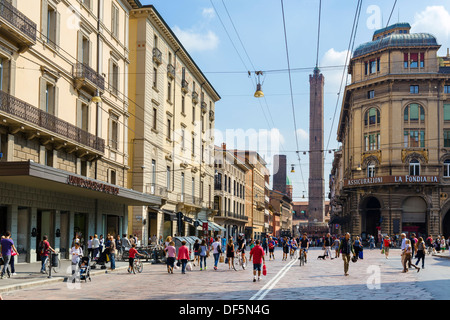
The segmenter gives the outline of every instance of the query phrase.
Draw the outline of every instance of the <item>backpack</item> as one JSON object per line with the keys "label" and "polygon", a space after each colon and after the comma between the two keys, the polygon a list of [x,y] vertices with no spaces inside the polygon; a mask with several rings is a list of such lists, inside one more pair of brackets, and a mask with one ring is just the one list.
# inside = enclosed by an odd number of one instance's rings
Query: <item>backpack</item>
{"label": "backpack", "polygon": [[42,240],[39,244],[38,248],[38,252],[41,254],[44,254],[45,252],[45,245],[43,241]]}

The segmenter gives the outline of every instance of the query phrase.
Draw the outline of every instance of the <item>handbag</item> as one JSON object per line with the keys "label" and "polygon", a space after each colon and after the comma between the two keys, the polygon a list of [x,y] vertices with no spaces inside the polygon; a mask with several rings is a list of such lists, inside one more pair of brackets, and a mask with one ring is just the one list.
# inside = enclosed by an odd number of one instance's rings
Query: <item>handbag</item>
{"label": "handbag", "polygon": [[223,263],[225,260],[223,256],[221,255],[220,254],[219,261],[221,263]]}
{"label": "handbag", "polygon": [[177,260],[176,266],[179,267],[181,266],[181,264],[180,260]]}
{"label": "handbag", "polygon": [[225,264],[228,264],[228,258],[225,258]]}
{"label": "handbag", "polygon": [[363,259],[363,251],[359,251],[358,256],[359,254],[359,259]]}
{"label": "handbag", "polygon": [[266,276],[267,274],[267,269],[265,263],[263,266],[263,275]]}

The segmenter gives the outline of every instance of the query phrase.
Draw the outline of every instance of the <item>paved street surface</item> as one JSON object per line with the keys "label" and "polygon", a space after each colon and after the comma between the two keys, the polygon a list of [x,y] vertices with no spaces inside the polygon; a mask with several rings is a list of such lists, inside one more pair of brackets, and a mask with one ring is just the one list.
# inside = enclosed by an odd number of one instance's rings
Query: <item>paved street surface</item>
{"label": "paved street surface", "polygon": [[[300,267],[297,261],[281,261],[281,249],[276,249],[276,261],[266,261],[268,273],[260,282],[252,282],[252,264],[245,270],[236,271],[228,269],[227,265],[219,263],[219,270],[214,271],[212,258],[208,258],[208,270],[200,271],[198,266],[184,276],[179,269],[168,275],[165,265],[146,263],[142,274],[128,274],[125,265],[113,272],[96,271],[91,282],[76,284],[61,281],[2,293],[3,300],[34,300],[38,299],[87,300],[93,299],[110,300],[122,299],[143,300],[151,299],[162,300],[270,300],[359,299],[366,300],[403,299],[450,299],[450,258],[426,256],[425,269],[417,273],[413,268],[407,274],[401,273],[400,249],[392,249],[388,260],[377,249],[364,251],[364,259],[350,265],[349,276],[344,276],[342,258],[323,261],[316,258],[322,253],[322,249],[310,249],[307,265]],[[14,282],[14,278],[0,281],[0,290],[4,281]]]}

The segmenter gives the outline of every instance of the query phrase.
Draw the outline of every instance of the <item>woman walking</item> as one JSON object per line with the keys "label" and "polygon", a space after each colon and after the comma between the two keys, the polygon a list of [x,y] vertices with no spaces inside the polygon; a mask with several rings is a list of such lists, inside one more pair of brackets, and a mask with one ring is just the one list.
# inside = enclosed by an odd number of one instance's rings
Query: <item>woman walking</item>
{"label": "woman walking", "polygon": [[405,242],[405,247],[403,250],[404,259],[403,260],[403,269],[402,273],[404,273],[408,272],[408,265],[412,266],[417,269],[417,272],[421,271],[420,270],[420,268],[415,265],[411,263],[412,252],[413,248],[412,248],[410,239],[406,239]]}
{"label": "woman walking", "polygon": [[355,256],[358,257],[359,257],[359,252],[363,251],[362,245],[359,236],[357,236],[353,244],[354,249],[355,253]]}
{"label": "woman walking", "polygon": [[173,274],[174,262],[175,262],[176,252],[175,244],[172,240],[167,247],[163,250],[167,253],[166,265],[167,263],[167,272]]}
{"label": "woman walking", "polygon": [[72,281],[74,284],[75,280],[76,274],[80,260],[83,255],[83,251],[81,247],[80,246],[80,242],[76,241],[75,241],[73,246],[70,251],[71,258],[72,274]]}
{"label": "woman walking", "polygon": [[230,270],[231,268],[231,267],[234,263],[234,245],[233,240],[234,239],[230,238],[227,244],[226,249],[226,256],[228,260],[229,268]]}
{"label": "woman walking", "polygon": [[389,236],[385,236],[384,240],[383,241],[383,248],[386,259],[388,259],[389,253],[389,249],[391,244],[391,240],[390,240]]}
{"label": "woman walking", "polygon": [[422,260],[422,269],[424,269],[424,261],[426,253],[426,247],[425,242],[424,242],[422,237],[419,237],[415,250],[416,250],[416,256],[417,260],[416,265],[418,265],[420,260]]}
{"label": "woman walking", "polygon": [[200,263],[200,244],[199,239],[196,239],[194,245],[193,244],[194,255],[194,259],[193,264],[194,268],[195,266],[196,260],[199,265]]}
{"label": "woman walking", "polygon": [[88,257],[91,259],[93,259],[93,246],[92,248],[93,242],[93,236],[89,236],[88,245],[88,250],[87,248],[88,253]]}
{"label": "woman walking", "polygon": [[200,247],[200,251],[199,255],[200,259],[200,271],[202,271],[204,266],[205,271],[206,269],[206,259],[209,253],[208,251],[208,247],[205,239],[203,239],[201,244]]}
{"label": "woman walking", "polygon": [[184,239],[181,243],[182,245],[178,250],[178,256],[177,261],[178,259],[181,263],[182,269],[182,274],[185,274],[186,266],[189,259],[189,250],[186,246],[186,242]]}

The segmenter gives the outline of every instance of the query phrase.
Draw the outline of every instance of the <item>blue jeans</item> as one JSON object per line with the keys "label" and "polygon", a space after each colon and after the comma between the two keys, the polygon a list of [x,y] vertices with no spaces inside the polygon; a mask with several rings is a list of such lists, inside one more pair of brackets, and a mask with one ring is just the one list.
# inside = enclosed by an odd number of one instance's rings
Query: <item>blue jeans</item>
{"label": "blue jeans", "polygon": [[185,273],[186,266],[188,261],[187,259],[181,259],[180,262],[181,260],[182,272],[183,273]]}
{"label": "blue jeans", "polygon": [[204,266],[206,269],[206,257],[207,259],[206,255],[204,256],[200,256],[200,268],[203,268],[203,263],[201,262],[204,262]]}
{"label": "blue jeans", "polygon": [[109,256],[111,264],[111,269],[114,270],[115,268],[115,253],[110,253]]}
{"label": "blue jeans", "polygon": [[216,253],[212,254],[214,255],[214,266],[217,267],[219,259],[220,253]]}
{"label": "blue jeans", "polygon": [[10,274],[9,267],[10,262],[11,258],[11,255],[3,255],[4,264],[3,268],[1,272],[1,276],[2,276],[6,273]]}
{"label": "blue jeans", "polygon": [[41,256],[41,272],[45,272],[45,264],[47,260],[50,257],[46,256]]}

